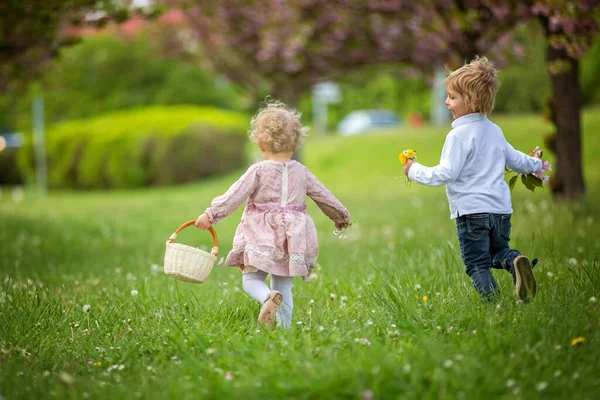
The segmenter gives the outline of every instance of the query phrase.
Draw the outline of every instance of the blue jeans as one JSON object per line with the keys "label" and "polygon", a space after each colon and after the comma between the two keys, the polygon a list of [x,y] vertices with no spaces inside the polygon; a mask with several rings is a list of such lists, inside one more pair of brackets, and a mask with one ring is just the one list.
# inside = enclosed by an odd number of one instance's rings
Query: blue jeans
{"label": "blue jeans", "polygon": [[496,283],[491,272],[491,268],[508,270],[513,276],[513,282],[515,278],[513,262],[515,258],[520,255],[519,251],[509,247],[511,224],[511,214],[499,214],[481,213],[461,216],[456,219],[458,237],[463,261],[466,267],[466,272],[472,280],[474,286],[485,299],[491,300],[498,295]]}

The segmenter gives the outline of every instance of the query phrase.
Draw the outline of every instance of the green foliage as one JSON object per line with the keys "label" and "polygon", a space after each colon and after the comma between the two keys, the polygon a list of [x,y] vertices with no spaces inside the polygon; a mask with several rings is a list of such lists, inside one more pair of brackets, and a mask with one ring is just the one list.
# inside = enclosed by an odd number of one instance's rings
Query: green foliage
{"label": "green foliage", "polygon": [[8,149],[0,150],[0,184],[12,185],[21,184],[22,182],[22,177],[20,172],[17,167],[17,149]]}
{"label": "green foliage", "polygon": [[[63,50],[59,58],[52,62],[42,76],[36,92],[40,92],[44,95],[46,119],[49,124],[75,119],[92,117],[108,111],[114,111],[152,105],[189,105],[212,106],[224,109],[241,110],[241,94],[223,78],[219,78],[201,65],[196,57],[170,56],[161,51],[158,44],[150,42],[147,36],[141,35],[135,39],[126,40],[109,34],[101,34],[84,39],[81,43]],[[13,123],[17,123],[22,131],[30,127],[30,96],[24,96],[17,108]]]}
{"label": "green foliage", "polygon": [[[202,108],[191,106],[145,108],[106,114],[92,119],[71,121],[54,126],[48,132],[48,151],[49,185],[56,188],[129,188],[150,185],[161,185],[185,182],[226,172],[239,167],[244,163],[244,145],[246,137],[247,116],[238,113],[210,108]],[[29,180],[34,178],[34,168],[31,141],[28,141],[20,159],[20,164]]]}

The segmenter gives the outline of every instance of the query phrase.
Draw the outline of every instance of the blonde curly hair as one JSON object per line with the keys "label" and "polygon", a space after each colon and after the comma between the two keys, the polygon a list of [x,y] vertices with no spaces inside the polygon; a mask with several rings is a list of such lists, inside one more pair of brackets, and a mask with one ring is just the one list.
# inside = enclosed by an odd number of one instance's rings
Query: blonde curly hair
{"label": "blonde curly hair", "polygon": [[264,106],[259,109],[251,121],[251,128],[248,133],[250,140],[275,153],[295,151],[299,145],[302,138],[308,136],[308,128],[303,126],[301,120],[301,112],[288,106],[282,102],[268,98],[264,103]]}
{"label": "blonde curly hair", "polygon": [[495,68],[493,62],[485,57],[480,57],[476,56],[474,60],[451,73],[446,80],[446,85],[448,89],[457,91],[464,99],[466,107],[468,112],[478,112],[485,115],[489,114],[493,111],[495,97],[499,89],[498,72]]}

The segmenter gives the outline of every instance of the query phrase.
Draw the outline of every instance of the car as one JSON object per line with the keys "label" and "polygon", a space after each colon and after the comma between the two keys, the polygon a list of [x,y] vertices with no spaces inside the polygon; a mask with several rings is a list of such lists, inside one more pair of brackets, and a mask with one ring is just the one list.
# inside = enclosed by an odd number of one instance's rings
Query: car
{"label": "car", "polygon": [[345,116],[340,122],[337,127],[337,131],[344,136],[349,136],[380,128],[396,127],[401,125],[402,121],[399,115],[395,111],[374,109],[372,110],[360,110],[354,111]]}

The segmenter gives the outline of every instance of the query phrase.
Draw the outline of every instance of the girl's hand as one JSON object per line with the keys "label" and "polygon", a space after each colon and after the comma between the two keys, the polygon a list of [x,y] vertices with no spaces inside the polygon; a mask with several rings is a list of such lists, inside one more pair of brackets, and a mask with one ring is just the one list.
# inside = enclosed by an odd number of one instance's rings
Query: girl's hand
{"label": "girl's hand", "polygon": [[201,229],[206,230],[211,227],[211,223],[207,214],[203,212],[203,214],[199,216],[195,223],[196,227]]}
{"label": "girl's hand", "polygon": [[404,171],[406,175],[408,175],[410,168],[414,162],[414,160],[412,159],[407,159],[405,164],[404,165]]}
{"label": "girl's hand", "polygon": [[338,231],[342,231],[343,229],[348,227],[351,224],[349,223],[343,223],[341,224],[335,224],[335,226]]}

